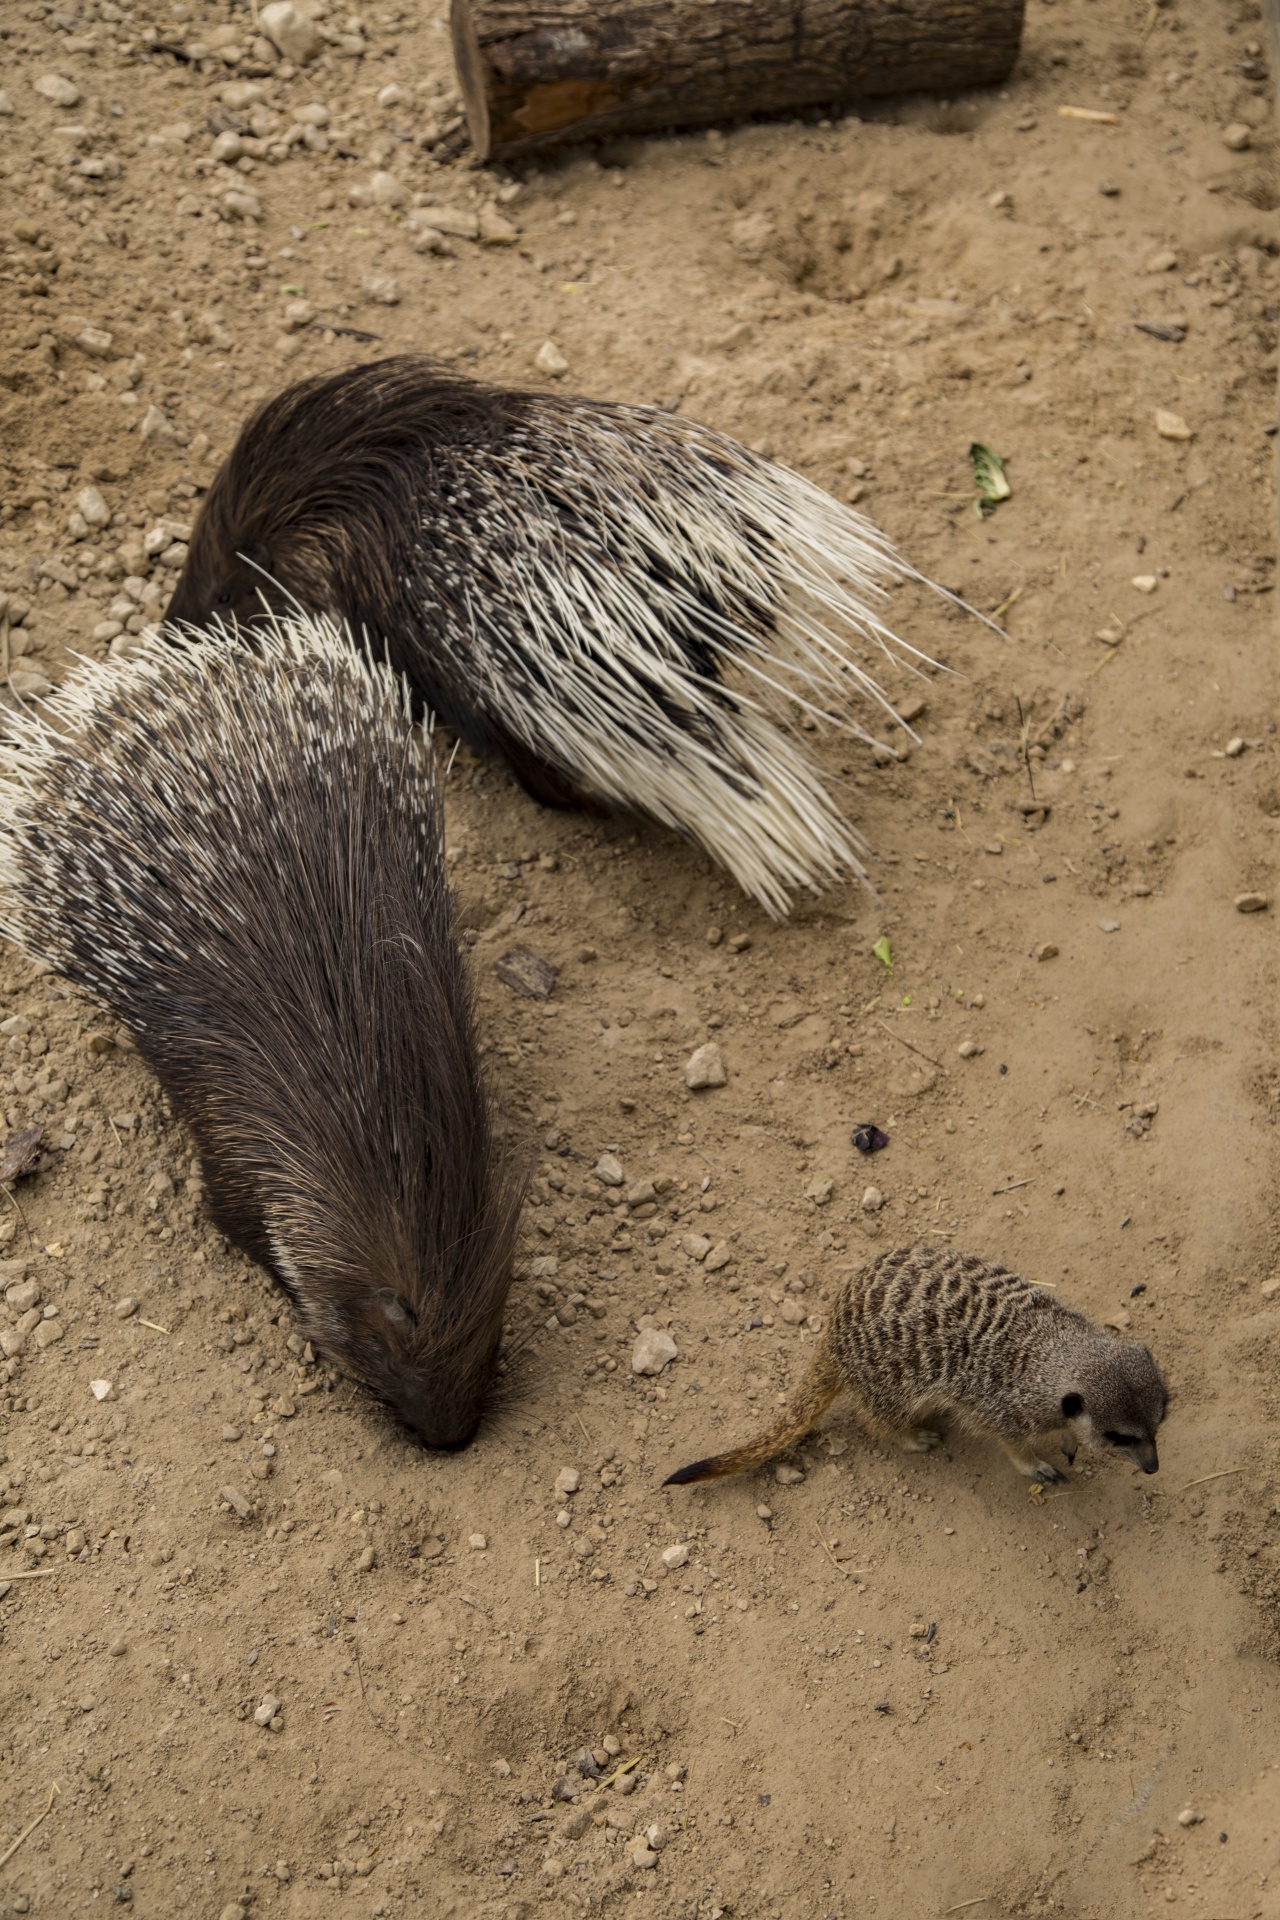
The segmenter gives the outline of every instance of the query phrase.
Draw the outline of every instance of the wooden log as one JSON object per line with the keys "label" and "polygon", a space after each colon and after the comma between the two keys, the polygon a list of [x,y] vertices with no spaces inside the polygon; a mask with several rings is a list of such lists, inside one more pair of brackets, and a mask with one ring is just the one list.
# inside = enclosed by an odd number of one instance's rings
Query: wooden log
{"label": "wooden log", "polygon": [[996,84],[1007,77],[1018,54],[1025,0],[530,0],[451,0],[455,57],[471,138],[481,159],[513,157],[562,140],[712,123],[756,112],[775,112],[875,96]]}

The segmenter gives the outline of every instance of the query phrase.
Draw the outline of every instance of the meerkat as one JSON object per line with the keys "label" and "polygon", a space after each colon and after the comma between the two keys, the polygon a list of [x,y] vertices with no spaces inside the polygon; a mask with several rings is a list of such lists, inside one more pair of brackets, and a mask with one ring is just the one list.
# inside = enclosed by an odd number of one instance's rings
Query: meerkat
{"label": "meerkat", "polygon": [[997,1439],[1018,1471],[1039,1483],[1058,1482],[1066,1476],[1044,1456],[1056,1442],[1070,1465],[1079,1446],[1118,1453],[1149,1475],[1159,1469],[1155,1436],[1165,1414],[1168,1391],[1147,1347],[1113,1336],[1042,1288],[992,1261],[919,1244],[885,1252],[844,1287],[792,1406],[771,1428],[736,1449],[695,1462],[669,1475],[665,1485],[680,1485],[753,1469],[803,1438],[842,1390],[851,1395],[859,1420],[869,1431],[910,1451],[929,1451],[943,1440],[938,1421],[948,1415],[960,1428]]}

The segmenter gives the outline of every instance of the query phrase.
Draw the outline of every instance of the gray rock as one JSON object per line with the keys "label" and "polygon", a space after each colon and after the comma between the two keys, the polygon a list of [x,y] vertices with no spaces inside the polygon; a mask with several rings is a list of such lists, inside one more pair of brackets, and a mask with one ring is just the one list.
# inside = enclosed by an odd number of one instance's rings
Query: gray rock
{"label": "gray rock", "polygon": [[306,65],[321,52],[324,42],[314,22],[299,10],[292,0],[272,0],[270,4],[261,9],[259,20],[262,30],[277,48],[283,57],[298,66]]}

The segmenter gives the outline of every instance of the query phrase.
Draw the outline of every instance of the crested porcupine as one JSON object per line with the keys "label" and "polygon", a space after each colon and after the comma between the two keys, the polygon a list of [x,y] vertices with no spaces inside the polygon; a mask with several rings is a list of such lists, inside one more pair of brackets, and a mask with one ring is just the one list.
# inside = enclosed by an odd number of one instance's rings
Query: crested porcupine
{"label": "crested porcupine", "polygon": [[592,802],[645,812],[703,844],[773,916],[786,914],[790,893],[861,869],[862,839],[833,806],[813,759],[777,723],[788,699],[871,738],[848,719],[850,695],[863,695],[895,723],[898,718],[859,657],[871,647],[923,659],[889,632],[874,609],[888,580],[916,575],[872,524],[803,479],[722,434],[655,410],[484,385],[405,355],[305,380],[265,403],[245,427],[203,503],[167,618],[198,625],[217,615],[246,624],[292,603],[374,635],[428,706],[476,749],[502,755],[526,790],[549,805]]}
{"label": "crested porcupine", "polygon": [[82,667],[43,707],[7,716],[0,782],[0,930],[104,1004],[126,1027],[197,1144],[208,1201],[216,1226],[289,1289],[306,1338],[388,1401],[428,1446],[457,1447],[472,1437],[497,1363],[522,1187],[494,1135],[474,1037],[470,989],[444,874],[441,811],[430,745],[411,721],[408,688],[329,622],[296,619],[265,626],[252,652],[222,630],[187,634],[124,663]]}

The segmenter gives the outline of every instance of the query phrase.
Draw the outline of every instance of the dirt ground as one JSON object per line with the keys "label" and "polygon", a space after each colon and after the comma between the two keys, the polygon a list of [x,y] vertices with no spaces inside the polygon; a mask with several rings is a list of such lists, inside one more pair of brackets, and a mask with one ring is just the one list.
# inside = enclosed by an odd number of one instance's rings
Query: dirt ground
{"label": "dirt ground", "polygon": [[[926,678],[920,748],[886,764],[836,735],[811,738],[873,846],[876,896],[850,885],[773,926],[697,853],[656,828],[542,813],[497,770],[455,765],[448,824],[491,1060],[536,1172],[510,1322],[521,1347],[492,1418],[459,1457],[423,1456],[371,1400],[300,1351],[287,1302],[208,1228],[187,1143],[107,1019],[6,953],[0,1086],[10,1127],[44,1122],[46,1154],[6,1209],[0,1418],[0,1914],[398,1916],[794,1920],[1002,1913],[1241,1920],[1280,1914],[1280,1521],[1274,912],[1237,912],[1237,896],[1272,893],[1280,798],[1273,649],[1272,462],[1280,229],[1260,17],[1245,0],[1030,0],[1023,59],[1003,92],[576,152],[512,174],[474,170],[460,141],[442,9],[317,13],[324,51],[296,72],[231,8],[9,4],[0,15],[0,559],[15,688],[28,695],[163,606],[199,496],[251,403],[299,373],[407,345],[522,383],[558,352],[566,386],[677,407],[769,450],[872,514],[920,569],[1004,621],[1006,639],[915,588],[894,595],[897,629],[953,670]],[[1151,1344],[1174,1389],[1157,1480],[1090,1463],[1041,1494],[981,1446],[891,1458],[836,1412],[784,1473],[660,1493],[670,1468],[756,1427],[788,1394],[840,1277],[879,1248],[924,1236],[1000,1258]],[[514,928],[561,969],[546,1007],[514,997],[493,970]],[[986,521],[975,515],[966,450],[978,438],[1004,455],[1014,495]],[[614,1212],[592,1168],[605,1150],[658,1195]],[[638,1326],[670,1327],[679,1355],[657,1379],[631,1372]],[[690,1095],[683,1062],[715,1036],[729,1084]],[[850,1129],[874,1119],[892,1144],[863,1162]]]}

